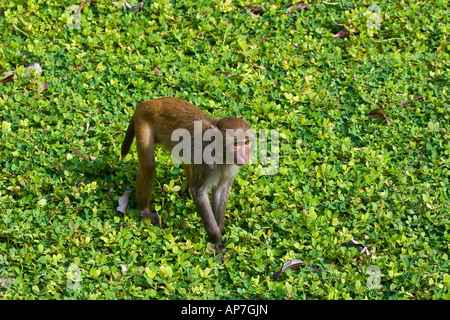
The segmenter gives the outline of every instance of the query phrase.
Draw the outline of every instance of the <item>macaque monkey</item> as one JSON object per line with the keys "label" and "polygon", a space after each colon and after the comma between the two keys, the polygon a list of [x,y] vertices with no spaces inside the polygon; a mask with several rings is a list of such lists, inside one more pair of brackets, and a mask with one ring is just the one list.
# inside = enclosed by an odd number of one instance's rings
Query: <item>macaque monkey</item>
{"label": "macaque monkey", "polygon": [[[122,157],[126,157],[135,136],[138,154],[138,169],[136,181],[136,200],[137,208],[141,213],[141,218],[149,218],[154,225],[160,222],[157,214],[150,211],[150,205],[156,166],[154,152],[154,144],[159,144],[172,153],[172,160],[180,162],[185,172],[188,186],[209,238],[214,245],[215,250],[222,251],[222,233],[227,200],[231,185],[240,167],[246,164],[249,160],[254,135],[246,121],[236,117],[229,117],[219,120],[211,117],[187,101],[176,98],[165,97],[152,100],[144,101],[137,106],[134,114],[130,121],[121,150]],[[180,143],[180,138],[185,138]]]}

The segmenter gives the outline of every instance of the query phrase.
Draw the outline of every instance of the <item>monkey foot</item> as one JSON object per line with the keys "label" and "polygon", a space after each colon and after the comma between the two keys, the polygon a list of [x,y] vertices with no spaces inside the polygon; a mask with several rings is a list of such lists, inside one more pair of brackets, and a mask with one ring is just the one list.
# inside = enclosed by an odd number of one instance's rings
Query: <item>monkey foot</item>
{"label": "monkey foot", "polygon": [[213,248],[215,252],[219,253],[223,253],[224,251],[224,250],[221,243],[217,243],[219,244],[215,244]]}
{"label": "monkey foot", "polygon": [[141,212],[141,219],[148,219],[153,223],[151,224],[159,226],[161,227],[159,216],[157,213],[145,212]]}

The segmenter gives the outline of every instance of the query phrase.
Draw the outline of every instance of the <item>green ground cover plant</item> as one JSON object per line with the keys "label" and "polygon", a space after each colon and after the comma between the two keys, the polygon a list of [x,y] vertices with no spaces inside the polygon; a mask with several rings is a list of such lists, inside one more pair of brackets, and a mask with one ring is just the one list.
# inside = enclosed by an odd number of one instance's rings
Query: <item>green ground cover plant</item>
{"label": "green ground cover plant", "polygon": [[[288,1],[258,1],[166,0],[148,1],[137,10],[109,1],[80,1],[32,0],[0,1],[0,104],[0,299],[450,299],[449,240],[450,121],[449,4],[447,0],[425,1],[308,1],[311,6],[300,6]],[[185,182],[180,167],[172,163],[169,154],[159,149],[153,208],[161,213],[162,229],[140,219],[132,198],[126,216],[116,210],[118,200],[127,189],[133,190],[137,164],[136,148],[124,159],[120,159],[120,147],[127,124],[138,102],[163,96],[183,97],[215,117],[243,116],[255,130],[280,130],[279,167],[274,175],[262,175],[263,164],[257,162],[242,168],[231,190],[224,233],[225,255],[214,255],[192,200],[183,191]],[[276,281],[272,276],[284,262],[299,259],[313,268],[286,269]],[[364,245],[369,254],[361,254],[357,246],[341,245],[353,239]],[[41,72],[26,67],[33,63],[40,64]]]}

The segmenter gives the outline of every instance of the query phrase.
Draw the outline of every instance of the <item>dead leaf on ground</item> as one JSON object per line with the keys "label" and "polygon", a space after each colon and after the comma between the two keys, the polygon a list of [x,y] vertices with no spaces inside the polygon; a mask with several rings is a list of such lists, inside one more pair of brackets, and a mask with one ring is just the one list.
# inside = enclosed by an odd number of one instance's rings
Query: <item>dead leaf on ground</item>
{"label": "dead leaf on ground", "polygon": [[[44,83],[40,85],[42,86],[40,87],[44,88],[39,92],[39,96],[40,95],[45,91],[48,89],[49,85],[48,83]],[[34,98],[33,101],[37,100],[39,98]],[[26,103],[25,106],[28,106],[29,104],[30,103]]]}
{"label": "dead leaf on ground", "polygon": [[12,80],[17,72],[16,71],[6,77],[4,79],[0,80],[0,83],[6,82]]}
{"label": "dead leaf on ground", "polygon": [[49,83],[45,83],[41,84],[41,85],[43,89],[38,93],[41,94],[48,89],[49,85]]}
{"label": "dead leaf on ground", "polygon": [[86,0],[82,2],[79,7],[81,8],[85,7],[83,6],[85,5],[91,1],[92,0]]}
{"label": "dead leaf on ground", "polygon": [[131,5],[125,1],[122,1],[118,2],[112,2],[114,5],[119,6],[121,4],[129,9],[133,10],[133,13],[136,13],[144,7],[145,3],[146,2],[142,2],[135,5]]}
{"label": "dead leaf on ground", "polygon": [[247,12],[251,14],[254,18],[258,18],[257,14],[258,15],[260,15],[264,14],[264,10],[263,10],[261,5],[257,5],[243,6],[239,4],[234,3],[233,5],[236,7],[245,9],[246,11]]}
{"label": "dead leaf on ground", "polygon": [[390,118],[386,115],[382,109],[383,108],[377,108],[370,111],[370,112],[365,115],[368,116],[372,118],[375,118],[384,117],[387,122],[387,124],[389,127],[392,123]]}
{"label": "dead leaf on ground", "polygon": [[256,19],[258,18],[258,15],[260,15],[264,14],[264,10],[263,10],[261,5],[253,5],[246,7],[247,6],[242,7]]}
{"label": "dead leaf on ground", "polygon": [[11,276],[5,277],[1,276],[3,275],[1,271],[0,273],[0,287],[6,288],[7,287],[12,284],[13,280],[13,277]]}
{"label": "dead leaf on ground", "polygon": [[163,76],[163,74],[157,65],[155,64],[153,67],[154,72],[155,70],[155,75],[159,76]]}
{"label": "dead leaf on ground", "polygon": [[[31,72],[31,70],[35,70],[35,73],[42,73],[42,69],[40,65],[37,63],[34,62],[29,65],[30,66],[25,67],[24,72],[25,70],[25,74],[30,74]],[[17,72],[18,71],[13,71],[15,72],[6,72],[3,74],[8,76],[0,81],[0,83],[6,82],[12,80]]]}
{"label": "dead leaf on ground", "polygon": [[401,104],[402,107],[409,103],[413,102],[414,101],[420,100],[424,98],[423,96],[420,96],[412,100],[403,101]]}
{"label": "dead leaf on ground", "polygon": [[281,274],[282,273],[288,269],[290,269],[294,270],[299,268],[300,267],[307,267],[313,270],[318,271],[322,271],[318,268],[313,266],[308,265],[302,261],[300,260],[290,260],[285,263],[282,266],[279,271],[274,273],[273,276],[274,280],[278,280]]}
{"label": "dead leaf on ground", "polygon": [[119,6],[121,5],[119,4],[121,4],[129,9],[131,8],[131,5],[125,1],[120,1],[118,2],[112,2],[114,5]]}
{"label": "dead leaf on ground", "polygon": [[119,265],[121,268],[123,274],[126,274],[127,270],[127,269],[126,265],[122,264],[119,264]]}
{"label": "dead leaf on ground", "polygon": [[369,116],[373,118],[376,118],[384,116],[384,113],[382,109],[381,108],[377,108],[370,111],[370,112],[365,115],[368,116]]}
{"label": "dead leaf on ground", "polygon": [[255,14],[259,14],[260,15],[264,14],[264,10],[263,10],[261,5],[250,5],[252,6],[244,7],[249,10]]}
{"label": "dead leaf on ground", "polygon": [[131,8],[133,11],[133,13],[136,13],[144,7],[145,3],[146,2],[142,2],[140,3],[139,3],[135,5],[131,6]]}
{"label": "dead leaf on ground", "polygon": [[[292,9],[296,9],[298,11],[305,9],[311,6],[315,6],[318,4],[316,3],[311,4],[307,4],[300,2],[298,2],[293,4],[286,10],[286,14],[290,14],[292,10]],[[292,15],[294,15],[293,12]]]}
{"label": "dead leaf on ground", "polygon": [[351,35],[356,35],[360,33],[359,31],[349,31],[345,26],[342,30],[335,34],[331,37],[332,39],[339,38],[343,38],[347,37]]}
{"label": "dead leaf on ground", "polygon": [[127,215],[126,208],[128,204],[131,193],[132,192],[128,190],[119,198],[118,202],[119,206],[115,209],[118,209],[116,210],[123,213]]}
{"label": "dead leaf on ground", "polygon": [[117,6],[120,6],[121,3],[124,7],[125,6],[128,4],[125,2],[122,1],[118,2],[113,2],[111,3]]}
{"label": "dead leaf on ground", "polygon": [[96,157],[92,156],[89,156],[77,149],[73,147],[71,150],[72,152],[85,159],[90,160],[96,160]]}
{"label": "dead leaf on ground", "polygon": [[360,243],[354,240],[353,237],[348,241],[347,241],[341,245],[343,246],[352,245],[359,250],[361,254],[365,254],[368,256],[370,256],[370,254],[367,248],[367,247]]}
{"label": "dead leaf on ground", "polygon": [[35,72],[40,74],[41,72],[42,74],[42,69],[40,65],[37,63],[34,62],[32,63],[24,69],[24,70],[26,74],[30,74],[31,72],[31,70],[35,70]]}

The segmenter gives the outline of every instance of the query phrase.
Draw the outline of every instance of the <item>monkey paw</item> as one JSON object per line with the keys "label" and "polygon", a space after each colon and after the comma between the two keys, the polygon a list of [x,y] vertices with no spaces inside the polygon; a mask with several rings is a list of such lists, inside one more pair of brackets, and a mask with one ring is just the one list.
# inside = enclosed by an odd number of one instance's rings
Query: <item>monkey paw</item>
{"label": "monkey paw", "polygon": [[213,248],[215,252],[219,253],[223,253],[224,251],[222,244],[223,243],[216,243]]}

